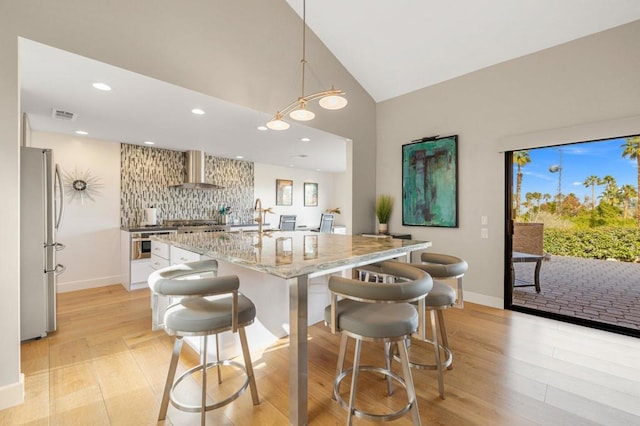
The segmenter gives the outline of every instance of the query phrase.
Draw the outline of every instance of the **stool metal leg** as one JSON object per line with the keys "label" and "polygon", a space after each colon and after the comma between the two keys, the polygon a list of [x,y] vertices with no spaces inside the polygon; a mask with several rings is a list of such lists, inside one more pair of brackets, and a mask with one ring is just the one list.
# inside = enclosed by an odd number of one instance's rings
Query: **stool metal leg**
{"label": "stool metal leg", "polygon": [[406,386],[406,390],[409,402],[411,405],[411,414],[414,425],[420,426],[421,424],[414,384],[409,363],[408,346],[409,339],[407,338],[402,343],[397,345],[400,356],[404,379]]}
{"label": "stool metal leg", "polygon": [[344,369],[344,361],[346,353],[348,342],[348,337],[346,334],[342,334],[341,337],[341,342],[339,352],[337,367],[337,375],[339,375]]}
{"label": "stool metal leg", "polygon": [[[338,358],[337,367],[336,377],[340,375],[344,368],[344,361],[346,353],[347,346],[348,340],[347,342],[348,337],[342,333],[341,336],[341,341]],[[332,391],[332,399],[336,401],[336,396]]]}
{"label": "stool metal leg", "polygon": [[441,399],[445,399],[444,392],[444,388],[442,366],[440,354],[440,346],[439,342],[438,329],[438,322],[436,312],[433,308],[430,312],[431,325],[432,325],[433,342],[435,357],[435,364],[437,372],[439,394],[440,394]]}
{"label": "stool metal leg", "polygon": [[[385,366],[386,370],[391,371],[392,346],[392,342],[385,342]],[[386,375],[388,396],[391,396],[393,393],[392,383],[392,379],[390,375]]]}
{"label": "stool metal leg", "polygon": [[249,383],[252,395],[253,405],[259,405],[259,398],[253,369],[252,364],[250,353],[248,347],[245,329],[243,326],[238,329],[245,365],[246,370],[249,377]]}
{"label": "stool metal leg", "polygon": [[352,381],[351,385],[349,402],[347,422],[348,425],[351,426],[353,417],[357,388],[357,383],[359,368],[360,356],[362,340],[356,339],[356,344],[354,354]]}
{"label": "stool metal leg", "polygon": [[202,383],[201,406],[201,426],[205,426],[206,422],[206,401],[207,379],[207,364],[208,336],[204,336],[203,346],[202,353]]}
{"label": "stool metal leg", "polygon": [[222,383],[221,373],[220,362],[220,356],[219,341],[219,337],[217,333],[215,336],[216,353],[217,369],[218,380],[218,384]]}
{"label": "stool metal leg", "polygon": [[[442,339],[441,341],[444,348],[449,348],[448,340],[447,335],[443,312],[443,310],[438,310],[437,315],[438,313],[438,324],[440,331]],[[452,359],[451,357],[451,361],[448,366],[447,364],[447,369],[450,370],[453,368],[452,365]],[[447,355],[446,352],[445,355]]]}
{"label": "stool metal leg", "polygon": [[183,340],[182,336],[177,336],[175,342],[166,382],[162,399],[160,411],[158,419],[159,421],[165,419],[168,408],[168,404],[169,402],[171,389],[175,375],[176,371]]}

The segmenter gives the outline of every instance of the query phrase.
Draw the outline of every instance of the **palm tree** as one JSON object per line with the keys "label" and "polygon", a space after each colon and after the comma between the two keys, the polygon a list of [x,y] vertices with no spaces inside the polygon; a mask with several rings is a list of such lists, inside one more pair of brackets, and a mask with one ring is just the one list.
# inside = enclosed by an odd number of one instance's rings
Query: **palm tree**
{"label": "palm tree", "polygon": [[591,187],[591,209],[593,210],[595,207],[595,186],[600,184],[600,178],[594,175],[590,175],[592,176],[587,177],[583,183],[584,187]]}
{"label": "palm tree", "polygon": [[606,184],[605,190],[602,197],[607,202],[611,205],[615,205],[614,204],[618,190],[616,179],[610,175],[605,175],[600,181],[599,185]]}
{"label": "palm tree", "polygon": [[638,193],[636,189],[633,185],[625,184],[619,190],[619,195],[622,200],[624,204],[624,213],[623,218],[626,219],[628,218],[628,213],[629,207],[631,200],[637,197]]}
{"label": "palm tree", "polygon": [[513,152],[513,161],[517,166],[516,194],[514,219],[516,219],[520,212],[521,190],[523,174],[521,170],[522,167],[531,162],[531,159],[528,150],[522,150]]}
{"label": "palm tree", "polygon": [[530,220],[533,222],[537,221],[538,216],[540,211],[540,203],[542,199],[542,193],[538,192],[531,192],[533,193],[528,194],[531,200],[535,202],[535,208],[532,209],[534,214],[532,219]]}
{"label": "palm tree", "polygon": [[550,211],[549,205],[549,201],[550,201],[552,197],[551,194],[547,193],[546,193],[541,197],[544,199],[545,203],[545,209],[546,211]]}
{"label": "palm tree", "polygon": [[[622,155],[624,158],[628,157],[633,160],[634,158],[637,163],[637,192],[640,192],[640,136],[636,136],[632,137],[626,138],[626,143],[621,147],[624,148]],[[637,219],[638,227],[640,227],[640,205],[637,211]]]}

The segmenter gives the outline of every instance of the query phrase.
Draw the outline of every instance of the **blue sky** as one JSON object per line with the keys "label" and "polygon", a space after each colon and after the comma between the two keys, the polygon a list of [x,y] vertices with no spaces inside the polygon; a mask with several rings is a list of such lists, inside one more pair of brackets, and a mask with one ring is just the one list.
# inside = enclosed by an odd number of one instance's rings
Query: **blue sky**
{"label": "blue sky", "polygon": [[[619,187],[625,184],[637,185],[637,161],[622,157],[622,146],[625,142],[625,138],[617,138],[603,141],[583,143],[547,148],[529,149],[531,162],[522,168],[523,175],[521,195],[523,202],[527,192],[549,193],[553,196],[558,192],[559,172],[552,173],[548,170],[551,166],[560,164],[560,150],[562,157],[562,194],[574,193],[582,202],[585,195],[591,197],[591,188],[582,185],[588,176],[593,175],[601,178],[607,175],[613,176],[616,180]],[[597,201],[605,186],[596,186],[595,192]],[[514,194],[515,192],[516,167],[514,163]]]}

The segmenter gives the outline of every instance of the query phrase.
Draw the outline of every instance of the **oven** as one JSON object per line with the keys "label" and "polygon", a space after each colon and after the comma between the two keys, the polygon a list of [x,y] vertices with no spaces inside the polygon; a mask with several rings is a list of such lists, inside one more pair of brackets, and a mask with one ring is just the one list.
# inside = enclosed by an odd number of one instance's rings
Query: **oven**
{"label": "oven", "polygon": [[147,231],[135,232],[131,233],[131,249],[130,251],[132,260],[151,258],[151,236],[171,234],[176,232],[175,230],[157,231]]}

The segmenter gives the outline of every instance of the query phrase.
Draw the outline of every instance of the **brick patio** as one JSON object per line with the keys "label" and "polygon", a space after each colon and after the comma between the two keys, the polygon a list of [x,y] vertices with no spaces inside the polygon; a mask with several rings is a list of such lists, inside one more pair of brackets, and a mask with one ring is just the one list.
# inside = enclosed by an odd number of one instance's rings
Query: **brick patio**
{"label": "brick patio", "polygon": [[[533,287],[515,288],[513,292],[513,304],[539,310],[616,325],[635,330],[640,330],[640,264],[557,256],[551,256],[550,260],[543,261],[540,276],[541,291],[538,295]],[[533,284],[534,263],[516,263],[514,267],[516,276],[516,286],[524,284]]]}

